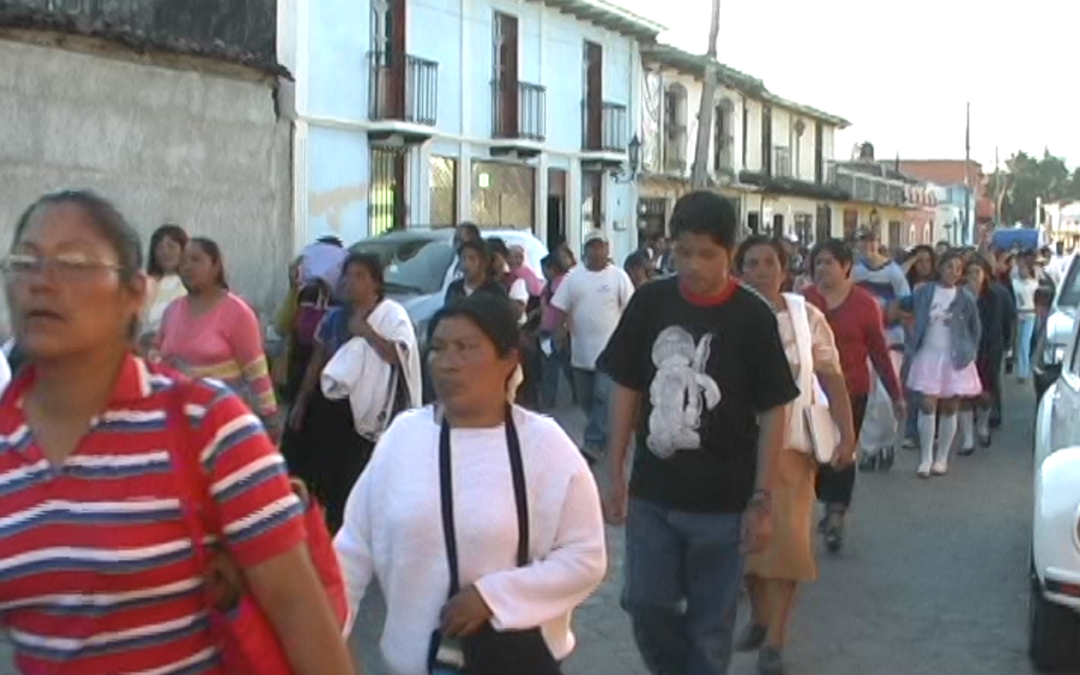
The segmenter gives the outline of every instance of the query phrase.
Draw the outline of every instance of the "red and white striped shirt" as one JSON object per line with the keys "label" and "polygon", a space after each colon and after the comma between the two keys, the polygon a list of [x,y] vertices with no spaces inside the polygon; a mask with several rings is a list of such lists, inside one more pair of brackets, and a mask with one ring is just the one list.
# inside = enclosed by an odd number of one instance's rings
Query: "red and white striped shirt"
{"label": "red and white striped shirt", "polygon": [[166,422],[172,377],[132,355],[124,364],[107,407],[62,466],[50,464],[32,437],[21,404],[34,376],[31,367],[18,377],[0,400],[0,616],[16,647],[18,669],[27,675],[223,675],[210,633],[189,531],[181,517],[178,469],[171,463],[168,448],[186,442],[199,453],[211,486],[228,550],[242,567],[257,565],[302,543],[306,535],[299,502],[289,485],[283,459],[265,435],[257,418],[222,384],[204,380],[192,385],[184,408],[192,428],[187,439],[173,439]]}

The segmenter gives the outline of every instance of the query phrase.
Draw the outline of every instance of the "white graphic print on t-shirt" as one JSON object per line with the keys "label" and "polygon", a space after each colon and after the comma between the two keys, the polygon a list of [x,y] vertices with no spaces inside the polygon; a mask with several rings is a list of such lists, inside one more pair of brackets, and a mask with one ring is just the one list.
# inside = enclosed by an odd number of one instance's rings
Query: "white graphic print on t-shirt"
{"label": "white graphic print on t-shirt", "polygon": [[692,335],[680,326],[669,326],[659,333],[652,347],[652,359],[657,370],[650,387],[651,413],[649,419],[647,446],[658,458],[669,459],[679,450],[693,450],[702,447],[699,430],[702,412],[715,408],[721,401],[721,392],[715,380],[704,371],[711,352],[712,334],[705,334],[696,345]]}

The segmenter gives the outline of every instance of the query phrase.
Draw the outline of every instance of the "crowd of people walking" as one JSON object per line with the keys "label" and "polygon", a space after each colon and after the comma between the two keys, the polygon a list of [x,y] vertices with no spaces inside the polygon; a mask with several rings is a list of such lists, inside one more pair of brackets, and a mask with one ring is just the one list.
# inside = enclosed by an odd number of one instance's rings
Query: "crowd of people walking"
{"label": "crowd of people walking", "polygon": [[[108,201],[90,192],[48,194],[24,211],[3,266],[15,329],[14,378],[0,401],[0,616],[12,637],[22,673],[151,673],[344,675],[362,670],[344,644],[369,586],[377,581],[388,605],[380,649],[396,675],[556,675],[575,647],[572,614],[604,580],[608,565],[605,523],[626,528],[623,600],[642,659],[654,675],[724,675],[734,651],[756,651],[762,675],[781,675],[797,587],[817,578],[815,524],[828,551],[840,553],[859,472],[891,469],[899,446],[918,450],[918,477],[946,476],[955,447],[962,456],[991,445],[1008,353],[1015,351],[1017,377],[1028,379],[1041,269],[1026,255],[918,246],[898,261],[883,253],[876,231],[861,229],[854,242],[826,240],[803,252],[787,241],[757,234],[742,240],[734,204],[717,193],[697,190],[679,199],[670,218],[671,240],[656,236],[618,266],[601,231],[586,233],[580,263],[569,246],[552,251],[532,270],[524,250],[464,223],[456,230],[457,276],[423,334],[387,290],[385,261],[326,237],[305,247],[290,271],[290,289],[274,325],[287,342],[270,363],[256,312],[227,285],[227,262],[218,244],[170,223],[153,233],[146,259],[137,233]],[[252,639],[235,622],[257,619],[276,650],[245,671],[226,646]],[[572,439],[551,416],[563,385],[586,419],[583,439]],[[739,631],[735,613],[745,587],[750,618]],[[198,487],[189,495],[181,478],[190,463]],[[318,543],[332,534],[336,554],[320,557]]]}

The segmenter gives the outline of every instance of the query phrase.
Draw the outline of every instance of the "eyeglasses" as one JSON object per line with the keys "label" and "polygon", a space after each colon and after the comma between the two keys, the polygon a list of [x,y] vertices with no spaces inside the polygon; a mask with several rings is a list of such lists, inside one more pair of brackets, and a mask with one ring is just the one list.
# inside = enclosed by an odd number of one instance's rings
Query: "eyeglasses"
{"label": "eyeglasses", "polygon": [[91,258],[81,254],[65,254],[50,258],[46,258],[30,254],[12,254],[0,263],[0,271],[11,278],[23,278],[36,273],[51,273],[56,280],[63,282],[78,282],[87,280],[105,271],[118,272],[124,269],[121,265]]}

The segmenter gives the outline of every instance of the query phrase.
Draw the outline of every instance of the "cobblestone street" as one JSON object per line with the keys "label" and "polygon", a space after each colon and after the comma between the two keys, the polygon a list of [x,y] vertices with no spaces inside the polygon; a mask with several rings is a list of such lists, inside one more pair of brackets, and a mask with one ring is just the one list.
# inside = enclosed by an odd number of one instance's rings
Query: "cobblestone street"
{"label": "cobblestone street", "polygon": [[[792,675],[1027,675],[1032,673],[1025,654],[1026,574],[1030,527],[1030,438],[1034,405],[1030,388],[1014,386],[1008,392],[1005,427],[990,450],[957,460],[949,477],[925,482],[914,477],[915,453],[902,453],[892,474],[861,474],[846,550],[838,558],[822,554],[821,580],[804,588],[787,657]],[[579,647],[566,668],[567,675],[647,675],[632,640],[628,622],[618,603],[621,575],[622,531],[610,529],[612,564],[607,582],[576,616]],[[364,605],[363,619],[352,639],[369,675],[390,675],[378,656],[377,637],[384,612],[376,590]],[[752,656],[738,655],[731,675],[751,675],[755,670]],[[559,416],[572,431],[581,426],[577,413],[569,412]],[[6,658],[2,675],[15,673]]]}
{"label": "cobblestone street", "polygon": [[[861,474],[845,551],[838,557],[821,552],[821,579],[805,587],[796,610],[792,640],[786,655],[791,675],[1027,675],[1033,672],[1026,658],[1026,577],[1030,530],[1031,461],[1030,442],[1034,406],[1031,388],[1012,385],[1007,393],[1005,425],[991,449],[955,460],[950,476],[925,482],[915,477],[916,453],[903,451],[890,474]],[[612,563],[607,582],[575,617],[579,647],[566,668],[567,675],[647,675],[631,636],[628,620],[620,607],[622,530],[609,530]],[[389,675],[377,657],[376,638],[382,611],[376,598],[366,606],[365,619],[353,640],[372,675]],[[756,672],[753,656],[738,655],[731,675],[751,675]],[[582,425],[578,414],[569,412],[558,417],[572,432]],[[740,627],[748,613],[741,607]]]}

